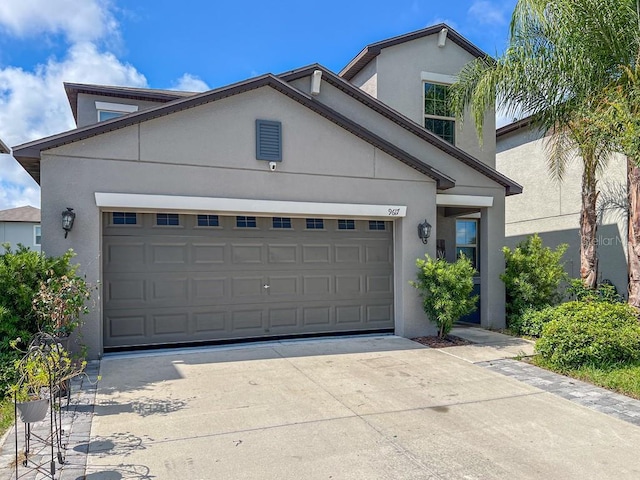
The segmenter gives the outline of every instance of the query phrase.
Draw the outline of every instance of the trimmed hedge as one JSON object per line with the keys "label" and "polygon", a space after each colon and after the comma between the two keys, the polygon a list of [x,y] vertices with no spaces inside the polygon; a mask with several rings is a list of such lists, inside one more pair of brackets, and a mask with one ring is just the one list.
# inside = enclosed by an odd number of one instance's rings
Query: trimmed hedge
{"label": "trimmed hedge", "polygon": [[543,325],[540,339],[536,342],[536,350],[544,360],[559,368],[578,368],[584,365],[606,366],[613,364],[640,361],[640,327],[637,310],[625,303],[571,301],[550,309],[544,314],[549,316],[549,321]]}

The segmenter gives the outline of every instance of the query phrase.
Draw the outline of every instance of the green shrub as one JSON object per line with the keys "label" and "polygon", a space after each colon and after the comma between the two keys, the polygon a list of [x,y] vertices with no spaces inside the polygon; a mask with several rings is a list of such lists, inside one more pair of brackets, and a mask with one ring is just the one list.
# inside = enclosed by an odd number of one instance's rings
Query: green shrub
{"label": "green shrub", "polygon": [[640,361],[640,327],[636,309],[624,303],[572,301],[552,308],[551,319],[544,325],[540,339],[536,342],[536,350],[544,360],[559,368],[576,368],[586,365],[606,366],[617,363]]}
{"label": "green shrub", "polygon": [[449,333],[454,322],[475,310],[478,296],[472,296],[473,288],[473,277],[475,271],[470,261],[463,257],[459,259],[454,263],[449,263],[443,259],[434,260],[425,254],[425,259],[417,259],[416,264],[418,268],[417,280],[409,283],[418,289],[423,300],[423,309],[430,320],[436,324],[439,330],[438,335],[442,337]]}
{"label": "green shrub", "polygon": [[47,257],[43,253],[32,251],[20,244],[16,251],[11,251],[9,244],[4,244],[4,252],[0,254],[0,392],[5,392],[7,384],[14,381],[13,362],[17,355],[16,350],[11,347],[10,342],[18,337],[24,340],[23,346],[28,342],[30,337],[38,331],[39,325],[39,319],[33,307],[33,302],[41,288],[41,284],[46,283],[49,279],[66,277],[75,278],[76,267],[70,263],[74,254],[71,250],[59,257]]}
{"label": "green shrub", "polygon": [[541,310],[548,306],[557,304],[563,296],[559,291],[560,283],[567,279],[567,275],[561,262],[562,257],[567,248],[565,243],[553,250],[548,247],[544,247],[541,238],[536,234],[519,243],[513,251],[506,247],[502,248],[505,259],[505,271],[500,277],[505,284],[506,290],[506,313],[509,326],[518,321],[518,317],[528,310]]}
{"label": "green shrub", "polygon": [[554,318],[555,307],[547,307],[541,310],[528,309],[519,316],[515,317],[510,325],[510,329],[517,335],[523,335],[533,337],[540,337],[544,325]]}
{"label": "green shrub", "polygon": [[589,288],[579,279],[572,279],[568,287],[566,292],[569,298],[581,301],[604,302],[608,302],[612,303],[625,301],[618,293],[617,288],[611,283],[604,283],[598,284],[597,288]]}

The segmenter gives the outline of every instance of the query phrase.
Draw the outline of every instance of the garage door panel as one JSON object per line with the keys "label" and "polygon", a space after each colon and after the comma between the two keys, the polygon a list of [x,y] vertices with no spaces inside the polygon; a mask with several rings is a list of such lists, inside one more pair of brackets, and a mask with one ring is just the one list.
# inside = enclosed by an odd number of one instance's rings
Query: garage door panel
{"label": "garage door panel", "polygon": [[292,245],[287,245],[271,244],[267,246],[268,250],[268,262],[271,264],[284,264],[289,265],[299,263],[298,254],[298,246],[294,244]]}
{"label": "garage door panel", "polygon": [[232,279],[232,297],[261,297],[264,293],[264,281],[262,276],[253,276],[251,277],[238,277]]}
{"label": "garage door panel", "polygon": [[336,323],[344,325],[345,324],[360,324],[364,323],[363,312],[363,307],[360,305],[347,305],[343,306],[336,306]]}
{"label": "garage door panel", "polygon": [[153,334],[154,336],[169,335],[174,336],[177,334],[187,335],[189,331],[188,324],[188,315],[185,313],[171,313],[169,314],[156,314],[152,316],[152,322]]}
{"label": "garage door panel", "polygon": [[272,275],[267,278],[267,285],[269,286],[268,293],[269,297],[287,295],[298,295],[301,293],[299,285],[300,285],[299,277],[296,275],[280,275],[276,276]]}
{"label": "garage door panel", "polygon": [[197,311],[193,313],[194,325],[194,333],[199,334],[208,334],[213,333],[218,334],[225,331],[227,329],[226,312],[222,311]]}
{"label": "garage door panel", "polygon": [[232,262],[235,264],[250,264],[254,265],[263,263],[263,244],[257,244],[245,245],[243,244],[231,244],[232,256]]}
{"label": "garage door panel", "polygon": [[331,259],[330,252],[331,254],[331,246],[327,244],[325,245],[302,245],[302,260],[303,264],[307,264],[324,263],[328,264]]}
{"label": "garage door panel", "polygon": [[138,271],[145,269],[145,244],[143,240],[133,240],[125,238],[115,238],[105,247],[105,253],[104,272],[111,272]]}
{"label": "garage door panel", "polygon": [[299,309],[294,307],[292,308],[275,308],[269,309],[268,317],[269,321],[267,327],[271,333],[277,333],[282,330],[289,331],[290,328],[299,326]]}
{"label": "garage door panel", "polygon": [[227,262],[226,255],[227,243],[214,243],[210,244],[202,243],[195,243],[192,245],[193,259],[193,263],[196,265],[204,265],[208,267],[216,265],[223,265]]}
{"label": "garage door panel", "polygon": [[317,276],[305,275],[303,278],[303,293],[305,297],[322,296],[326,296],[332,292],[332,284],[330,275]]}
{"label": "garage door panel", "polygon": [[389,274],[384,276],[367,276],[367,292],[370,293],[380,294],[381,293],[391,293],[393,280]]}
{"label": "garage door panel", "polygon": [[335,279],[336,285],[336,294],[344,296],[360,296],[363,292],[362,286],[363,284],[363,277],[359,275],[336,275]]}
{"label": "garage door panel", "polygon": [[325,220],[325,230],[307,230],[304,219],[292,219],[293,229],[271,229],[271,219],[259,218],[257,229],[237,229],[234,217],[220,217],[220,227],[195,227],[195,220],[184,214],[185,224],[179,228],[155,227],[155,214],[138,214],[141,224],[134,228],[105,228],[105,232],[116,232],[104,236],[104,345],[109,347],[209,341],[279,335],[384,329],[393,327],[393,280],[392,231],[367,231],[368,222],[356,221],[359,231],[338,230],[336,220]]}
{"label": "garage door panel", "polygon": [[222,301],[226,296],[226,277],[199,277],[192,279],[192,284],[191,288],[192,294],[192,300],[197,303],[200,302]]}
{"label": "garage door panel", "polygon": [[233,331],[250,330],[254,331],[258,335],[264,334],[262,321],[263,315],[263,308],[257,308],[255,309],[250,309],[234,311],[231,315],[231,327]]}
{"label": "garage door panel", "polygon": [[155,304],[170,302],[184,304],[189,300],[189,281],[187,277],[175,278],[160,277],[162,278],[153,278],[151,281],[151,293],[152,291],[151,301]]}
{"label": "garage door panel", "polygon": [[341,264],[347,263],[352,264],[358,264],[363,263],[364,257],[362,251],[363,251],[362,246],[358,245],[335,245],[335,258],[336,263]]}
{"label": "garage door panel", "polygon": [[182,265],[186,265],[188,260],[188,252],[187,243],[153,243],[150,245],[151,255],[151,262],[155,265],[171,265],[172,267]]}
{"label": "garage door panel", "polygon": [[377,323],[387,323],[393,320],[392,312],[393,308],[392,305],[386,304],[381,305],[368,305],[366,310],[367,312],[367,322],[372,324]]}
{"label": "garage door panel", "polygon": [[305,307],[302,309],[303,325],[306,326],[329,325],[331,324],[331,308],[327,306],[328,307]]}
{"label": "garage door panel", "polygon": [[370,264],[375,263],[379,263],[392,264],[392,252],[390,246],[385,242],[380,242],[380,244],[366,245],[365,255],[366,263]]}
{"label": "garage door panel", "polygon": [[124,315],[120,316],[116,315],[110,315],[104,319],[109,327],[108,335],[107,339],[115,339],[115,340],[127,338],[128,339],[133,339],[137,341],[147,338],[145,324],[146,326],[146,315],[142,313],[136,315]]}
{"label": "garage door panel", "polygon": [[144,278],[131,278],[131,276],[122,276],[119,278],[112,278],[105,283],[106,296],[104,296],[106,305],[111,306],[121,306],[142,304],[146,302],[147,298],[146,293],[146,287],[147,283]]}

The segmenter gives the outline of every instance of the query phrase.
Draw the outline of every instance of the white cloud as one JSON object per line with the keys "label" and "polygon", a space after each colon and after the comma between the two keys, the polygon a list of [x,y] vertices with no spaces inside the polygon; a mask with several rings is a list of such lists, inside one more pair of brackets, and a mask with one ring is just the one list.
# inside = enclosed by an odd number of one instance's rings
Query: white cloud
{"label": "white cloud", "polygon": [[118,24],[110,9],[111,5],[109,1],[99,0],[1,0],[0,5],[0,25],[9,33],[19,37],[30,37],[45,34],[64,34],[70,42],[98,40],[110,35],[118,35]]}
{"label": "white cloud", "polygon": [[[40,42],[48,35],[61,35],[69,47],[62,58],[53,58],[28,70],[10,66],[0,69],[0,137],[7,145],[11,146],[64,131],[75,127],[62,82],[68,82],[147,87],[147,80],[135,67],[119,60],[113,53],[100,49],[98,45],[114,45],[120,39],[118,22],[112,12],[114,7],[111,0],[0,0],[0,33],[21,38],[35,38]],[[39,205],[39,187],[10,155],[0,155],[0,209],[9,208],[26,204]],[[195,77],[190,77],[193,86],[200,80]]]}
{"label": "white cloud", "polygon": [[197,76],[188,73],[184,73],[178,80],[172,88],[173,90],[177,90],[195,92],[202,92],[210,90],[210,88],[206,82],[205,82]]}
{"label": "white cloud", "polygon": [[475,0],[468,10],[468,15],[472,17],[476,21],[485,25],[502,26],[507,24],[507,12],[504,5],[499,5],[493,2],[485,0]]}
{"label": "white cloud", "polygon": [[99,51],[95,45],[90,43],[72,45],[63,61],[52,59],[45,64],[36,66],[34,71],[26,71],[20,68],[8,67],[0,70],[0,137],[10,146],[63,131],[75,127],[63,86],[63,82],[93,83],[112,85],[139,86],[143,87],[147,85],[145,77],[132,66],[121,62],[112,53]]}

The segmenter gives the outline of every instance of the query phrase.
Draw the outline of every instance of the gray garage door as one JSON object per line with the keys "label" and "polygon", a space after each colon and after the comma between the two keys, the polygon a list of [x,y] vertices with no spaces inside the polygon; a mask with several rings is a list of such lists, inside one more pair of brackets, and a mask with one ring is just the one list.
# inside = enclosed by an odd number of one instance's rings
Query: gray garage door
{"label": "gray garage door", "polygon": [[111,212],[104,214],[103,246],[104,316],[104,348],[320,333],[381,330],[393,328],[393,283],[392,222],[357,220],[266,218],[205,215],[150,214]]}

